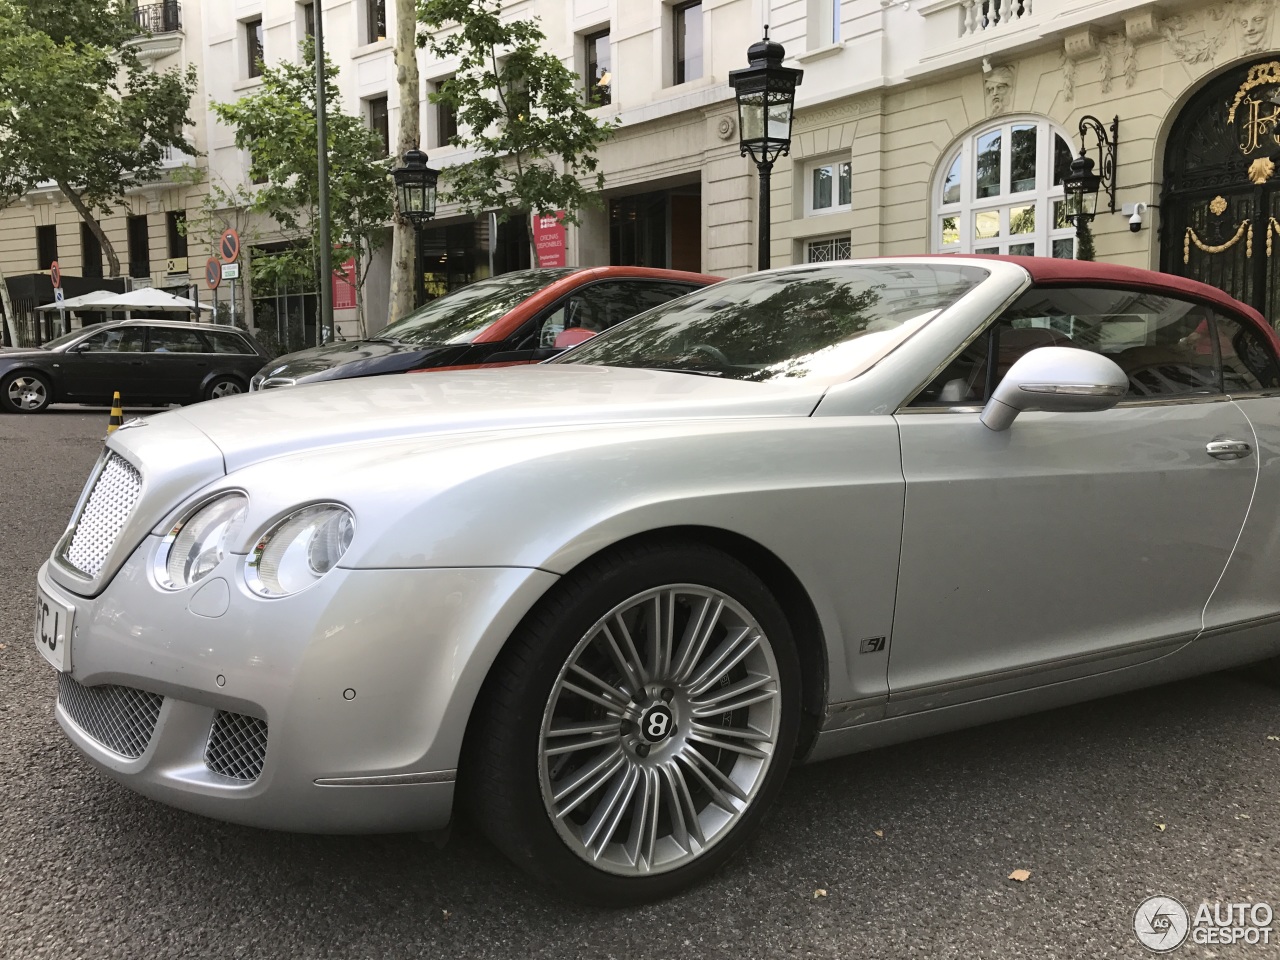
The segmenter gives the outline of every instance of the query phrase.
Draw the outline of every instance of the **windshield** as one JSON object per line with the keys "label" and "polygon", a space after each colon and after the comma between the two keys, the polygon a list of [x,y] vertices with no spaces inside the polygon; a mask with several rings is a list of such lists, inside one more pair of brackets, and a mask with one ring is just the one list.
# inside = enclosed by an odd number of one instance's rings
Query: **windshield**
{"label": "windshield", "polygon": [[75,340],[97,329],[101,325],[91,325],[91,326],[76,330],[48,341],[41,345],[41,349],[53,349],[62,346]]}
{"label": "windshield", "polygon": [[819,266],[780,273],[755,274],[718,284],[656,308],[595,337],[552,362],[664,369],[758,382],[814,376],[850,378],[865,372],[922,326],[984,280],[989,272],[979,267],[945,263],[922,265],[885,263]]}
{"label": "windshield", "polygon": [[456,344],[469,343],[491,324],[536,292],[574,272],[572,268],[556,268],[517,271],[485,279],[456,290],[429,302],[414,312],[385,328],[376,339],[415,344]]}

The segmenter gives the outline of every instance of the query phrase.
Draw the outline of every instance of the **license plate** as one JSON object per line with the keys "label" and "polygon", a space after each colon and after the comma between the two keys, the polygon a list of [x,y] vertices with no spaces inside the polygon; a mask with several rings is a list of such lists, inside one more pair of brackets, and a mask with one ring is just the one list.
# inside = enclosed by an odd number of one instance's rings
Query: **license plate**
{"label": "license plate", "polygon": [[45,658],[58,670],[65,672],[71,670],[70,645],[74,609],[52,598],[37,585],[37,602],[34,635],[37,646]]}

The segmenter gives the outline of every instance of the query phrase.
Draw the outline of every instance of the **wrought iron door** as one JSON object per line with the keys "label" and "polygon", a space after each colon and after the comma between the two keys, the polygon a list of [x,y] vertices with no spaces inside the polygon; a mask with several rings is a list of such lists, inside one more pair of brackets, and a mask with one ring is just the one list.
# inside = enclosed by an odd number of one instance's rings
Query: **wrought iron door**
{"label": "wrought iron door", "polygon": [[1264,61],[1233,69],[1210,82],[1190,100],[1175,123],[1166,152],[1164,191],[1161,198],[1162,220],[1162,270],[1206,282],[1257,308],[1274,324],[1280,320],[1280,128],[1280,61]]}

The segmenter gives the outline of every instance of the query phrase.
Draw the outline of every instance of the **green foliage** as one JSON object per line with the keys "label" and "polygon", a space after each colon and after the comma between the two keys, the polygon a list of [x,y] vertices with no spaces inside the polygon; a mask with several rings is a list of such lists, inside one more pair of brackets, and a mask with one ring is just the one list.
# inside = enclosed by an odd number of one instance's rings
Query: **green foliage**
{"label": "green foliage", "polygon": [[127,41],[138,33],[123,3],[94,0],[0,0],[0,145],[1,197],[14,187],[54,180],[102,242],[114,275],[118,275],[118,258],[102,233],[97,218],[113,212],[126,188],[158,179],[161,162],[170,147],[194,154],[183,132],[196,79],[194,68],[155,73],[141,63]]}
{"label": "green foliage", "polygon": [[1081,222],[1077,232],[1076,259],[1083,261],[1092,261],[1096,260],[1094,238],[1091,225],[1087,220]]}
{"label": "green foliage", "polygon": [[[235,129],[235,145],[250,152],[250,178],[260,184],[250,192],[249,208],[272,218],[287,235],[306,238],[296,251],[253,261],[254,283],[296,286],[300,274],[308,275],[312,285],[317,281],[320,224],[314,45],[310,38],[303,47],[303,64],[282,62],[263,69],[261,88],[234,103],[215,103],[212,108],[220,120]],[[378,248],[384,240],[385,225],[392,215],[393,189],[381,140],[359,117],[341,112],[335,69],[326,57],[327,70],[325,94],[329,172],[330,228],[334,264],[356,255],[358,270],[362,270],[362,252]],[[363,283],[363,272],[357,272],[357,286]]]}
{"label": "green foliage", "polygon": [[499,218],[564,210],[568,221],[577,224],[577,210],[599,202],[595,192],[604,188],[603,174],[598,171],[597,148],[612,134],[613,126],[589,114],[576,75],[546,48],[547,41],[536,19],[502,19],[502,0],[420,0],[419,21],[431,31],[418,39],[439,58],[457,60],[459,70],[429,98],[454,110],[460,126],[452,144],[476,151],[475,160],[446,169],[442,187],[443,199],[460,204],[465,213],[499,210]]}

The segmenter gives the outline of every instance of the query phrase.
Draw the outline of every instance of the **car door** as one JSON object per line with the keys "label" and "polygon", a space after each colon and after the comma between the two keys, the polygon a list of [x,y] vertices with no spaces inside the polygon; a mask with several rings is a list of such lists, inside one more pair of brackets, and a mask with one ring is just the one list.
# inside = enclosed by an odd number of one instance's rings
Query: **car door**
{"label": "car door", "polygon": [[201,331],[188,327],[155,325],[148,328],[147,373],[154,381],[156,396],[167,402],[188,402],[200,399],[200,386],[211,369],[212,351]]}
{"label": "car door", "polygon": [[[889,664],[892,716],[1101,671],[1161,655],[1196,637],[1207,601],[1242,530],[1257,472],[1257,457],[1218,459],[1214,443],[1242,442],[1251,436],[1247,419],[1222,390],[1220,362],[1202,332],[1209,321],[1207,308],[1195,303],[1124,289],[1032,288],[984,331],[898,415],[906,490],[902,554]],[[1050,345],[1090,349],[1112,357],[1130,377],[1130,395],[1110,411],[1072,414],[1022,413],[1005,432],[990,431],[977,420],[983,402],[1016,359],[1033,348]]]}
{"label": "car door", "polygon": [[140,326],[119,326],[102,331],[87,338],[62,355],[60,396],[74,400],[102,402],[111,400],[114,392],[120,392],[124,403],[143,402],[152,400],[151,384],[144,372],[145,327]]}
{"label": "car door", "polygon": [[1245,627],[1256,626],[1269,637],[1276,636],[1274,621],[1280,614],[1280,592],[1276,589],[1274,571],[1280,555],[1280,364],[1271,338],[1251,320],[1215,311],[1216,344],[1223,361],[1225,390],[1248,419],[1259,472],[1258,481],[1244,529],[1233,555],[1205,610],[1206,636],[1200,641],[1222,650],[1219,642],[1224,631],[1238,633]]}

